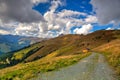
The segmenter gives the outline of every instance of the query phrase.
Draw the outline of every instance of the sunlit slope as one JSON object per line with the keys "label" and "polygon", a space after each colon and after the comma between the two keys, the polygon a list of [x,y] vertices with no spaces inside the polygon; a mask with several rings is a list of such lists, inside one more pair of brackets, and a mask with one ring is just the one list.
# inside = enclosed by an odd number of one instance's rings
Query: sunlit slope
{"label": "sunlit slope", "polygon": [[106,54],[104,55],[108,58],[107,59],[111,65],[115,68],[116,72],[120,75],[120,39],[117,39],[108,43],[98,47],[94,49],[94,51],[100,52],[104,54]]}
{"label": "sunlit slope", "polygon": [[17,52],[13,52],[9,54],[5,55],[6,57],[1,58],[1,62],[3,59],[6,63],[6,59],[8,59],[7,63],[11,63],[10,65],[16,64],[20,62],[30,62],[41,58],[44,57],[49,54],[53,52],[56,52],[57,53],[56,56],[68,55],[81,53],[83,49],[87,48],[91,49],[101,45],[109,42],[115,39],[117,39],[120,35],[120,31],[118,30],[110,30],[104,31],[106,30],[100,30],[102,31],[97,31],[87,35],[72,35],[72,34],[61,36],[51,39],[42,41],[43,42],[37,43],[35,44],[25,48]]}
{"label": "sunlit slope", "polygon": [[31,62],[25,63],[20,63],[14,66],[6,68],[0,70],[1,73],[0,78],[2,80],[6,80],[6,79],[10,80],[9,79],[15,80],[19,79],[17,80],[25,80],[35,77],[39,74],[45,72],[56,70],[58,70],[60,68],[68,66],[76,63],[83,58],[88,56],[91,54],[89,53],[81,54],[81,53],[74,55],[61,56],[57,57],[56,56],[57,53],[55,52],[51,52],[53,53],[49,54],[46,56],[42,58]]}
{"label": "sunlit slope", "polygon": [[116,37],[115,35],[119,35],[120,35],[119,32],[120,34],[120,31],[115,31],[109,30],[111,31],[106,31],[102,30],[104,31],[97,31],[93,33],[86,35],[67,35],[51,39],[44,42],[42,42],[42,45],[43,47],[32,55],[27,58],[26,61],[30,61],[41,58],[42,57],[54,51],[55,51],[59,54],[55,56],[65,55],[76,54],[80,52],[82,52],[82,50],[86,48],[90,48],[91,49],[101,45],[109,42],[117,38]]}
{"label": "sunlit slope", "polygon": [[[84,54],[82,53],[82,49],[83,50],[87,48],[89,48],[92,52],[92,48],[93,49],[97,47],[102,46],[102,45],[110,43],[117,39],[119,40],[120,35],[120,31],[118,30],[100,30],[102,31],[97,31],[89,34],[87,35],[71,35],[73,34],[65,35],[61,36],[47,40],[42,41],[38,43],[32,45],[24,48],[18,51],[14,52],[12,52],[8,55],[9,54],[0,57],[0,61],[1,67],[2,68],[0,72],[2,72],[1,79],[11,79],[22,78],[27,79],[36,75],[41,72],[43,72],[55,70],[62,67],[70,65],[77,62],[79,60],[84,57],[88,56],[89,54],[90,53]],[[13,66],[11,67],[10,67],[7,66]],[[3,68],[6,67],[7,67],[9,68]]]}

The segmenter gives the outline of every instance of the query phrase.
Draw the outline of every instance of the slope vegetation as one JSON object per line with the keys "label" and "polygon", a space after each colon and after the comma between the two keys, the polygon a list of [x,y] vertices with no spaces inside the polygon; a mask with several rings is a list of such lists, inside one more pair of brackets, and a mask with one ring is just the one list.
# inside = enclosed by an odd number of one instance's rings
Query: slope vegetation
{"label": "slope vegetation", "polygon": [[[82,58],[86,57],[87,56],[91,54],[89,53],[87,53],[83,54],[82,51],[87,48],[91,50],[92,50],[97,47],[102,46],[102,45],[110,43],[115,40],[119,38],[120,36],[120,31],[118,30],[110,30],[104,31],[106,30],[100,30],[102,31],[97,31],[89,34],[87,35],[72,35],[72,34],[60,36],[58,37],[46,40],[40,42],[24,48],[20,50],[6,54],[0,57],[0,67],[5,69],[2,69],[0,70],[1,74],[0,79],[4,79],[2,80],[9,79],[21,79],[25,80],[35,76],[36,75],[41,72],[43,72],[55,70],[60,68],[66,66],[73,64],[77,62]],[[8,68],[4,68],[7,67],[9,67]],[[10,67],[7,66],[12,66]]]}
{"label": "slope vegetation", "polygon": [[30,62],[41,58],[55,51],[58,53],[56,56],[69,55],[74,54],[81,53],[83,49],[87,48],[91,49],[93,48],[109,42],[115,39],[119,36],[120,31],[115,30],[111,30],[107,31],[101,30],[103,31],[97,31],[93,33],[86,35],[66,35],[51,39],[47,40],[41,42],[30,46],[24,49],[17,52],[14,52],[10,53],[12,54],[11,56],[9,52],[9,56],[8,58],[6,57],[3,59],[2,57],[1,59],[5,61],[6,61],[7,58],[10,61],[8,62],[12,64],[10,65],[16,64],[20,62]]}
{"label": "slope vegetation", "polygon": [[46,56],[46,55],[51,53],[55,51],[58,53],[56,56],[68,55],[75,54],[82,52],[83,49],[87,48],[92,49],[96,47],[109,42],[115,39],[117,39],[116,35],[117,36],[120,35],[120,34],[118,34],[120,31],[113,31],[115,30],[106,31],[102,30],[104,31],[97,31],[93,33],[86,35],[67,35],[55,38],[42,42],[41,41],[41,45],[44,46],[39,50],[27,58],[26,57],[26,62],[32,61],[40,58]]}
{"label": "slope vegetation", "polygon": [[120,39],[117,39],[115,40],[103,45],[96,48],[93,50],[95,51],[103,53],[106,57],[108,61],[110,64],[111,65],[114,67],[118,75],[120,75],[120,46],[119,42],[120,44]]}

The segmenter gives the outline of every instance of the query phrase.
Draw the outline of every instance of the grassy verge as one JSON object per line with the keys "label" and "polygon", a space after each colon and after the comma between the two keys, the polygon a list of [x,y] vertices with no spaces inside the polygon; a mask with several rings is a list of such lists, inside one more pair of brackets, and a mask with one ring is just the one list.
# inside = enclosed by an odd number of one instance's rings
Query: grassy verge
{"label": "grassy verge", "polygon": [[24,64],[19,64],[13,67],[8,68],[1,70],[0,71],[1,73],[2,71],[0,78],[0,80],[22,80],[20,79],[24,80],[29,79],[33,77],[37,76],[37,74],[50,71],[57,70],[63,67],[65,67],[76,63],[81,59],[90,55],[90,53],[86,53],[84,54],[72,55],[66,56],[56,57],[48,59],[43,59],[28,63]]}
{"label": "grassy verge", "polygon": [[120,39],[115,39],[117,40],[114,40],[106,44],[100,46],[94,49],[94,51],[97,51],[104,54],[106,58],[109,63],[115,70],[119,77],[120,75],[120,46],[119,42],[120,44]]}
{"label": "grassy verge", "polygon": [[112,65],[118,75],[120,76],[120,53],[116,53],[106,52],[102,52],[105,56],[110,65]]}

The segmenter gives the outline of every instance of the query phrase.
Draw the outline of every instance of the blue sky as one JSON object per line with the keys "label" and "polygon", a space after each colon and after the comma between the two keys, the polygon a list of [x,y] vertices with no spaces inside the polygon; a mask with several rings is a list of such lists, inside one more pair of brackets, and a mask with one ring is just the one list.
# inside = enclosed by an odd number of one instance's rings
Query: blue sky
{"label": "blue sky", "polygon": [[[89,13],[90,15],[92,12],[92,5],[90,4],[90,0],[84,0],[86,1],[82,0],[77,1],[79,0],[66,0],[64,6],[62,6],[58,7],[56,11],[58,11],[58,12],[64,9],[76,11]],[[34,7],[34,9],[39,11],[39,12],[43,14],[48,11],[50,6],[51,6],[51,3],[49,2],[45,3],[41,3]]]}
{"label": "blue sky", "polygon": [[0,0],[0,34],[4,34],[4,35],[8,34],[17,35],[27,36],[42,37],[55,37],[61,34],[88,34],[97,30],[101,30],[102,29],[106,30],[115,29],[120,29],[120,24],[119,26],[120,18],[120,13],[119,9],[120,5],[120,1],[118,0],[102,0],[104,1],[96,0],[18,0],[11,0],[13,1],[5,0],[6,1]]}

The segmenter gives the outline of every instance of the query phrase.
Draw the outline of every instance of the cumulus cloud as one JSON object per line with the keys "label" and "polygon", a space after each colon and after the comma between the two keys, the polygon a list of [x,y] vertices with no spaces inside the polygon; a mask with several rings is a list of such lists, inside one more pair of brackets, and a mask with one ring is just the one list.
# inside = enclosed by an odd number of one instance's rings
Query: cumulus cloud
{"label": "cumulus cloud", "polygon": [[105,30],[114,30],[114,28],[110,27],[109,27]]}
{"label": "cumulus cloud", "polygon": [[86,35],[87,34],[92,30],[93,26],[90,24],[86,24],[88,25],[84,25],[80,28],[76,28],[74,31],[74,33],[78,34],[82,34]]}
{"label": "cumulus cloud", "polygon": [[86,15],[80,12],[68,10],[62,10],[61,12],[55,13],[51,11],[49,11],[44,14],[44,18],[47,22],[48,28],[50,30],[61,30],[59,29],[63,30],[60,28],[66,28],[64,29],[69,31],[69,29],[73,26],[79,26],[83,24],[84,23],[83,20],[75,18],[74,19],[75,16]]}
{"label": "cumulus cloud", "polygon": [[98,21],[102,24],[106,24],[112,21],[115,21],[115,23],[119,23],[120,21],[120,0],[91,0],[91,5],[92,3],[95,13],[96,11],[96,15],[98,19]]}
{"label": "cumulus cloud", "polygon": [[[55,10],[60,6],[64,6],[65,3],[61,2],[61,0],[55,0],[51,1],[51,6],[47,12],[42,16],[39,15],[41,14],[32,9],[33,4],[34,5],[36,5],[40,2],[47,2],[47,0],[22,0],[18,1],[10,0],[13,1],[8,5],[8,2],[10,2],[11,1],[6,0],[4,1],[3,1],[6,7],[5,11],[4,9],[1,10],[0,8],[0,17],[2,16],[1,13],[2,12],[4,12],[5,13],[2,18],[2,22],[0,19],[0,30],[4,30],[5,31],[1,31],[1,33],[19,35],[25,36],[29,36],[46,37],[55,37],[61,34],[69,34],[71,32],[71,28],[75,26],[76,27],[78,27],[83,26],[80,28],[76,28],[78,29],[74,30],[76,34],[85,34],[89,33],[89,32],[92,28],[92,27],[91,23],[95,23],[97,20],[95,16],[86,14],[86,13],[76,11],[68,10],[65,9],[58,12],[58,11]],[[20,8],[20,11],[16,10],[16,7],[15,10],[13,10],[11,9],[15,7],[10,4],[14,4],[12,2],[14,2],[15,4],[16,2],[19,10]],[[12,22],[8,24],[5,24],[9,19],[9,21],[18,21],[16,22]],[[84,18],[79,19],[80,16],[84,16],[87,18],[83,19]],[[28,4],[26,4],[26,1],[28,1]],[[25,11],[27,10],[25,9],[30,9],[30,12],[29,10]],[[43,18],[45,21],[45,22],[42,20]],[[28,14],[27,16],[24,14]],[[13,13],[14,15],[14,16],[12,15]],[[25,15],[20,15],[23,14]],[[1,9],[1,5],[0,6]],[[22,8],[21,6],[22,4]],[[17,15],[17,19],[16,17]],[[7,17],[8,19],[7,21]],[[0,0],[1,1],[3,0]],[[10,10],[12,11],[9,11]],[[6,13],[7,12],[9,13]],[[41,20],[43,21],[40,21]],[[86,25],[87,24],[89,25]],[[8,32],[5,32],[6,31]]]}
{"label": "cumulus cloud", "polygon": [[97,17],[92,15],[88,15],[86,19],[85,17],[85,22],[88,23],[96,23],[97,21]]}
{"label": "cumulus cloud", "polygon": [[3,30],[1,30],[0,28],[0,34],[6,35],[11,33],[7,32],[9,31]]}
{"label": "cumulus cloud", "polygon": [[57,14],[61,16],[59,17],[76,17],[81,15],[86,16],[88,14],[81,12],[80,12],[69,10],[63,9],[65,10],[63,10],[59,13]]}
{"label": "cumulus cloud", "polygon": [[59,6],[63,4],[60,0],[53,0],[51,3],[52,7],[51,5],[50,10],[51,12],[55,12],[55,11],[58,7]]}
{"label": "cumulus cloud", "polygon": [[14,21],[18,22],[27,23],[33,22],[44,21],[44,19],[40,13],[32,9],[32,8],[34,4],[35,3],[40,1],[38,0],[32,0],[34,1],[28,0],[0,0],[0,19],[4,22],[10,22]]}
{"label": "cumulus cloud", "polygon": [[31,0],[32,2],[32,3],[36,4],[36,5],[40,3],[45,3],[50,1],[47,0]]}
{"label": "cumulus cloud", "polygon": [[[19,23],[18,26],[17,25],[14,29],[14,33],[17,35],[19,35],[26,36],[24,35],[28,36],[32,36],[43,37],[39,35],[40,33],[45,34],[47,30],[46,31],[47,27],[46,29],[47,26],[43,23],[32,23],[28,24],[26,23],[22,24],[24,23]],[[45,37],[45,36],[44,35],[44,37]]]}

